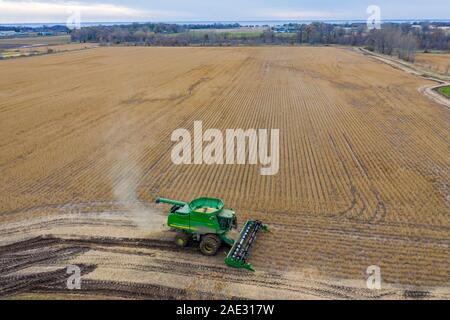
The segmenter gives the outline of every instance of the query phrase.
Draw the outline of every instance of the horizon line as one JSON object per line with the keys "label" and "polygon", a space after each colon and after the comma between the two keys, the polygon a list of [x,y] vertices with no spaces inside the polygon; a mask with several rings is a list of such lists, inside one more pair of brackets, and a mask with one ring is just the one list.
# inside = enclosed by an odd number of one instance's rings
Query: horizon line
{"label": "horizon line", "polygon": [[[328,22],[326,21],[332,22],[336,21],[343,22],[363,22],[368,19],[272,19],[264,19],[262,20],[177,20],[169,21],[171,20],[163,21],[150,20],[140,21],[91,21],[81,22],[81,24],[94,23],[136,23],[140,24],[149,23],[164,23],[168,24],[173,23],[184,23],[188,24],[203,23],[234,23],[245,22],[249,23],[254,22]],[[395,18],[391,19],[381,19],[381,22],[399,21],[420,22],[450,22],[450,17],[449,19],[437,18],[409,18],[405,19],[401,18]],[[44,25],[48,24],[57,25],[65,25],[67,22],[11,22],[7,23],[0,23],[0,25],[31,25],[35,24]]]}

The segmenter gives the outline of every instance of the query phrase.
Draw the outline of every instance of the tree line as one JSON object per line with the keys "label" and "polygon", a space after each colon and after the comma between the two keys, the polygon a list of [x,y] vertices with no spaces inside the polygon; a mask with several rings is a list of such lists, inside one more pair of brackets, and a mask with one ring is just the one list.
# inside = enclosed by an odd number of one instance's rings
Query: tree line
{"label": "tree line", "polygon": [[[109,26],[88,27],[71,31],[72,41],[81,42],[96,42],[106,45],[117,45],[121,44],[130,45],[161,46],[187,46],[191,45],[214,46],[259,45],[267,44],[274,45],[300,45],[304,44],[317,45],[340,45],[363,46],[369,50],[391,55],[396,55],[400,58],[409,61],[414,61],[416,50],[450,50],[450,32],[438,27],[449,27],[448,23],[432,23],[425,22],[412,24],[408,23],[384,23],[379,30],[368,30],[365,23],[341,24],[332,24],[320,22],[315,22],[310,24],[296,24],[292,23],[284,25],[289,29],[289,33],[274,32],[274,28],[268,27],[261,31],[239,32],[240,24],[199,24],[187,25],[155,23]],[[231,32],[227,30],[222,31],[217,29],[236,29]]]}

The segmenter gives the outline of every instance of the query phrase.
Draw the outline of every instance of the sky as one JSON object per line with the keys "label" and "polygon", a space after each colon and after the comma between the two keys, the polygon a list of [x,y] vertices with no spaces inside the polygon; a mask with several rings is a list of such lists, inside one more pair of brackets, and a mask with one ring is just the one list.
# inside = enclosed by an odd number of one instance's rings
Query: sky
{"label": "sky", "polygon": [[59,0],[0,0],[0,24],[17,23],[55,23],[64,22],[76,12],[80,13],[81,22],[136,22],[153,21],[158,22],[181,21],[250,21],[273,20],[366,20],[370,15],[366,12],[368,5],[377,5],[380,9],[381,19],[450,19],[450,8],[448,0],[354,0],[341,1],[337,0],[296,0],[228,0],[224,1],[214,0],[130,0],[126,1],[110,0],[77,1]]}

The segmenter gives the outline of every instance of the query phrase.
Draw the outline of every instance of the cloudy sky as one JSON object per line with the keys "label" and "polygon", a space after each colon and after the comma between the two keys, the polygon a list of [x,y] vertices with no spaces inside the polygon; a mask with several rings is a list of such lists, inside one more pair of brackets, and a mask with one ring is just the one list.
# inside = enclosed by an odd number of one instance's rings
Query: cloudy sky
{"label": "cloudy sky", "polygon": [[368,16],[366,10],[368,6],[373,4],[380,6],[382,19],[450,19],[448,0],[350,0],[343,1],[335,0],[231,0],[222,1],[216,0],[130,0],[126,1],[110,0],[78,1],[56,0],[0,0],[0,23],[65,22],[74,10],[78,7],[83,22],[140,21],[229,21],[270,20],[357,19],[365,20]]}

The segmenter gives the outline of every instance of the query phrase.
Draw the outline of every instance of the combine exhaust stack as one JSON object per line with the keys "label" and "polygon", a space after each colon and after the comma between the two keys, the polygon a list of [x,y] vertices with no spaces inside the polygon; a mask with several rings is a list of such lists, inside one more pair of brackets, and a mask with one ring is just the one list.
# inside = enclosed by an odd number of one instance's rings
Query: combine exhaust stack
{"label": "combine exhaust stack", "polygon": [[239,238],[234,244],[225,259],[225,263],[230,266],[236,268],[243,268],[251,271],[255,271],[252,265],[247,262],[251,248],[256,238],[257,233],[261,230],[268,231],[268,227],[260,221],[256,220],[248,220],[245,225],[241,231]]}

